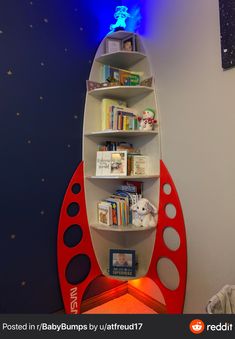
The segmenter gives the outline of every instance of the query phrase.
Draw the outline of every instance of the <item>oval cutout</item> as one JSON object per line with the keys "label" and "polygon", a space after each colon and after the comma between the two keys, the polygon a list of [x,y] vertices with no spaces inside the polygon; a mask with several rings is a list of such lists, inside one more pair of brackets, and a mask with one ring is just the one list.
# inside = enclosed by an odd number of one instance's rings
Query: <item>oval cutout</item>
{"label": "oval cutout", "polygon": [[80,184],[76,183],[74,185],[73,183],[72,189],[71,189],[74,194],[76,194],[80,193],[81,189],[81,188]]}
{"label": "oval cutout", "polygon": [[64,243],[66,246],[71,248],[77,246],[80,242],[82,238],[83,233],[81,228],[79,225],[75,224],[73,225],[72,225],[65,231],[64,236]]}
{"label": "oval cutout", "polygon": [[173,291],[177,289],[179,285],[179,273],[177,268],[173,262],[170,259],[166,258],[160,258],[157,264],[157,272],[160,280],[163,285],[168,289]]}
{"label": "oval cutout", "polygon": [[69,284],[76,285],[84,281],[87,277],[89,273],[91,268],[91,264],[90,260],[88,256],[84,254],[79,254],[71,259],[71,260],[67,266],[66,271],[66,278]]}
{"label": "oval cutout", "polygon": [[176,209],[174,205],[170,203],[166,205],[165,208],[165,212],[168,218],[173,219],[176,217]]}
{"label": "oval cutout", "polygon": [[72,202],[67,208],[67,213],[70,217],[74,217],[75,216],[79,213],[80,207],[78,203],[74,202]]}
{"label": "oval cutout", "polygon": [[165,244],[170,250],[175,251],[180,247],[180,237],[178,233],[174,228],[170,227],[166,227],[164,231],[163,236]]}
{"label": "oval cutout", "polygon": [[172,191],[171,185],[167,183],[163,185],[163,190],[166,195],[170,195]]}

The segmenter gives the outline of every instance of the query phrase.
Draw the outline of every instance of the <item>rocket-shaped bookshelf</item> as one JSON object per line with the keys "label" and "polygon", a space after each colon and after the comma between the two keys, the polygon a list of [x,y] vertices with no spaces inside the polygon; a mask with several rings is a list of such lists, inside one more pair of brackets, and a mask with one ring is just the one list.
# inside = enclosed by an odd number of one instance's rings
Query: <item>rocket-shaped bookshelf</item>
{"label": "rocket-shaped bookshelf", "polygon": [[[179,198],[173,181],[161,157],[160,132],[161,128],[156,99],[156,90],[153,83],[151,87],[143,85],[135,86],[116,86],[96,88],[87,92],[84,114],[83,141],[83,160],[79,165],[68,186],[61,209],[58,233],[58,266],[61,289],[66,313],[80,314],[81,310],[81,304],[84,293],[91,282],[99,276],[126,281],[146,277],[151,278],[161,291],[165,301],[167,313],[181,313],[183,309],[186,285],[187,263],[186,236],[183,215]],[[143,181],[143,195],[158,208],[158,219],[155,227],[137,227],[131,224],[124,226],[107,226],[97,223],[97,202],[112,194],[120,183],[125,180]],[[112,141],[127,141],[133,144],[141,150],[141,154],[147,155],[149,159],[148,173],[144,175],[132,176],[96,176],[96,156],[97,146],[108,139]],[[107,36],[101,43],[96,54],[92,67],[89,80],[102,83],[102,69],[104,64],[111,66],[141,73],[143,79],[151,78],[152,73],[146,53],[139,35],[135,35],[137,51],[119,51],[111,53],[106,53],[106,38],[123,39],[133,33],[120,31]],[[129,107],[142,112],[148,107],[154,108],[158,124],[153,131],[130,130],[101,130],[101,102],[103,98],[108,98],[125,100]],[[138,267],[135,277],[110,276],[107,269],[109,265],[109,250],[114,248],[135,250],[138,254]],[[179,275],[179,283],[177,288],[173,290],[168,289],[159,276],[157,268],[158,263],[161,258],[168,258],[175,266]],[[171,250],[167,245],[164,239],[164,231],[171,226],[179,235],[180,245],[176,250]],[[169,206],[174,207],[175,213],[173,217],[167,212]]]}

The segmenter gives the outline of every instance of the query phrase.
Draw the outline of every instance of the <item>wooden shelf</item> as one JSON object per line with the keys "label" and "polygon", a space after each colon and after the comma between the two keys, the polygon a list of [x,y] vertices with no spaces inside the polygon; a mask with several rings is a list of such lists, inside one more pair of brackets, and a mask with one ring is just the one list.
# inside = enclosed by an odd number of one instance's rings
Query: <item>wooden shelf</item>
{"label": "wooden shelf", "polygon": [[84,136],[102,136],[106,137],[115,136],[122,136],[126,137],[130,136],[143,136],[154,135],[158,134],[158,129],[151,131],[132,130],[128,131],[122,130],[110,130],[98,131],[84,134],[86,135]]}
{"label": "wooden shelf", "polygon": [[155,179],[159,178],[159,174],[155,174],[153,175],[148,175],[130,176],[86,176],[86,179],[99,180],[138,180],[151,179]]}
{"label": "wooden shelf", "polygon": [[153,92],[154,89],[152,87],[142,86],[113,86],[109,87],[106,87],[95,89],[89,92],[89,94],[98,99],[101,99],[105,97],[116,98],[125,99],[129,99],[137,96],[144,95],[148,94]]}
{"label": "wooden shelf", "polygon": [[137,52],[117,51],[119,52],[104,54],[95,59],[96,61],[101,63],[104,64],[110,65],[114,67],[120,68],[124,68],[125,69],[136,64],[138,62],[145,58],[146,58],[145,54],[138,52]]}
{"label": "wooden shelf", "polygon": [[97,224],[90,224],[90,227],[94,228],[94,229],[111,232],[141,232],[150,230],[156,228],[156,226],[152,227],[138,227],[132,224],[131,224],[124,226],[117,226],[111,225],[113,226],[107,226],[96,223]]}

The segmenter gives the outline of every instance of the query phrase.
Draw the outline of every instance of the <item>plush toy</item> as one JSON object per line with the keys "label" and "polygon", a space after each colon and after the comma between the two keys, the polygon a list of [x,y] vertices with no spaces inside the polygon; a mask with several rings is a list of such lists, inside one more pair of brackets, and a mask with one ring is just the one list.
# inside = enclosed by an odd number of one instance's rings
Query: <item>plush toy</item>
{"label": "plush toy", "polygon": [[148,108],[142,113],[142,117],[138,117],[139,125],[139,129],[141,130],[150,131],[154,129],[154,124],[158,123],[156,122],[158,121],[154,118],[155,116],[155,111],[153,109],[149,108]]}
{"label": "plush toy", "polygon": [[136,212],[135,218],[133,218],[133,223],[135,226],[142,227],[148,227],[148,226],[152,227],[156,225],[156,216],[158,212],[156,207],[150,203],[147,199],[143,198],[142,198],[134,205],[131,208],[132,211]]}

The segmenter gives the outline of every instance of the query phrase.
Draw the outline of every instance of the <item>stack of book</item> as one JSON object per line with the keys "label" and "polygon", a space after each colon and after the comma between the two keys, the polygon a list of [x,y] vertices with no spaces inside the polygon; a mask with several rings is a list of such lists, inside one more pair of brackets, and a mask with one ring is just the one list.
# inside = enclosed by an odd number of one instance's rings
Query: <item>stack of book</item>
{"label": "stack of book", "polygon": [[102,102],[101,123],[101,130],[137,130],[139,127],[137,112],[135,109],[131,109],[126,107],[126,102],[117,100],[103,98]]}
{"label": "stack of book", "polygon": [[139,149],[135,149],[131,143],[123,141],[118,142],[114,141],[107,141],[103,143],[105,144],[99,144],[98,147],[98,151],[128,151],[128,153],[136,153],[140,154],[140,150]]}
{"label": "stack of book", "polygon": [[97,203],[97,213],[98,223],[104,225],[109,226],[113,225],[114,226],[121,226],[119,225],[125,226],[133,223],[133,220],[136,216],[136,212],[131,211],[131,206],[137,203],[142,197],[143,182],[131,182],[124,182],[124,184],[119,186],[115,193],[108,198]]}
{"label": "stack of book", "polygon": [[149,172],[149,157],[141,154],[139,149],[134,148],[131,143],[125,142],[107,141],[103,144],[98,145],[98,148],[96,160],[96,176],[134,176],[147,175]]}
{"label": "stack of book", "polygon": [[117,68],[115,68],[109,65],[104,65],[103,68],[103,82],[107,81],[112,83],[116,83],[117,85],[124,86],[136,86],[140,85],[140,75],[136,72],[134,72]]}

